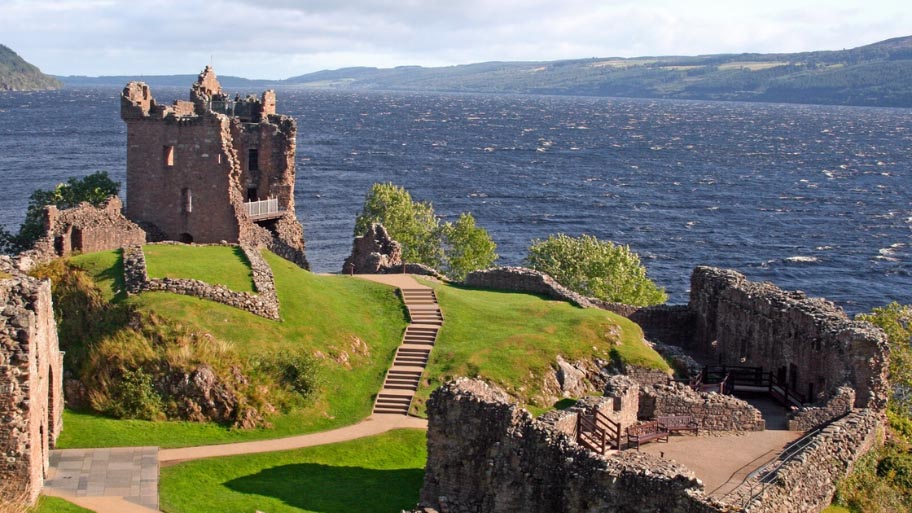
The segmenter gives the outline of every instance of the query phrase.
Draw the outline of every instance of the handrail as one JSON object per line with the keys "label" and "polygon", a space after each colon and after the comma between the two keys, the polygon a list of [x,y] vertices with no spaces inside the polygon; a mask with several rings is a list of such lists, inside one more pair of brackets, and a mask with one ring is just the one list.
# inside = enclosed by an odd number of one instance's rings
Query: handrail
{"label": "handrail", "polygon": [[595,410],[592,414],[578,413],[576,428],[576,439],[578,443],[583,442],[583,438],[586,437],[586,443],[591,446],[600,454],[604,454],[609,447],[609,441],[613,442],[617,449],[621,449],[621,437],[622,431],[619,423],[613,421],[598,410]]}
{"label": "handrail", "polygon": [[602,430],[613,436],[616,449],[620,450],[621,446],[621,441],[622,431],[620,423],[615,422],[600,411],[596,409],[595,416],[596,424],[605,427],[601,427]]}
{"label": "handrail", "polygon": [[279,205],[278,198],[270,198],[265,200],[253,201],[244,203],[248,216],[253,217],[275,214],[279,213],[281,211]]}

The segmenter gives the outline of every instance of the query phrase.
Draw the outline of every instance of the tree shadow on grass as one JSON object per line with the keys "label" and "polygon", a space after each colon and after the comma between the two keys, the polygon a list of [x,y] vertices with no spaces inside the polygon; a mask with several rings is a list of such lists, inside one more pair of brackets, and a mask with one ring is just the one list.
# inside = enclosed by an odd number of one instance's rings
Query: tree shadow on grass
{"label": "tree shadow on grass", "polygon": [[384,470],[305,463],[286,465],[265,469],[257,473],[226,482],[225,486],[237,492],[272,497],[290,506],[322,513],[394,513],[414,507],[417,503],[423,476],[423,469],[396,469]]}

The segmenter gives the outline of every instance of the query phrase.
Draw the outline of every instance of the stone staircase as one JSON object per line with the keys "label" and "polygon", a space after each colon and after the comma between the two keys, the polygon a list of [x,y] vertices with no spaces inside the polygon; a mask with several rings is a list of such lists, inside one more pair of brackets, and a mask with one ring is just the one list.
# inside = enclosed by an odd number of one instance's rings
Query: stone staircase
{"label": "stone staircase", "polygon": [[399,292],[408,310],[411,323],[407,327],[401,344],[398,348],[391,367],[387,373],[382,390],[378,394],[373,410],[373,414],[390,414],[407,415],[414,396],[436,340],[438,332],[443,323],[443,317],[433,289],[425,287],[400,288]]}

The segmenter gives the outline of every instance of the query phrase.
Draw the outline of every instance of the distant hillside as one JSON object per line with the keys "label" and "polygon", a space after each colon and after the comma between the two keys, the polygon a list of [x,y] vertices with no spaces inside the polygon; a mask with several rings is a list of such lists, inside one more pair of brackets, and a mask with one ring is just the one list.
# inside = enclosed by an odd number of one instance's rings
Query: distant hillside
{"label": "distant hillside", "polygon": [[300,86],[388,90],[613,96],[631,97],[720,100],[912,107],[912,39],[910,35],[848,50],[807,52],[787,54],[734,54],[624,58],[606,58],[545,62],[492,62],[439,68],[403,67],[390,69],[354,68],[318,72],[290,78],[284,83]]}
{"label": "distant hillside", "polygon": [[[290,86],[294,87],[427,92],[459,92],[572,95],[746,101],[873,106],[912,107],[912,35],[847,50],[776,54],[731,54],[626,58],[599,58],[559,61],[523,62],[491,62],[436,68],[409,66],[386,69],[359,67],[320,71],[277,81],[220,76],[219,81],[228,89]],[[105,85],[121,86],[132,80],[142,80],[154,86],[187,86],[196,80],[196,75],[172,75],[168,76],[58,77],[70,86]]]}
{"label": "distant hillside", "polygon": [[[61,76],[55,77],[68,86],[76,87],[97,86],[116,86],[121,87],[132,81],[142,81],[153,87],[167,87],[171,86],[187,88],[197,80],[198,74],[183,74],[179,75],[150,75],[146,76],[138,75],[103,76],[98,77],[80,76]],[[282,82],[263,80],[255,80],[225,75],[219,75],[218,80],[223,87],[230,88],[238,88],[268,86],[277,84]]]}
{"label": "distant hillside", "polygon": [[0,91],[17,91],[38,90],[59,89],[63,84],[53,77],[43,74],[40,69],[24,60],[8,47],[0,44]]}

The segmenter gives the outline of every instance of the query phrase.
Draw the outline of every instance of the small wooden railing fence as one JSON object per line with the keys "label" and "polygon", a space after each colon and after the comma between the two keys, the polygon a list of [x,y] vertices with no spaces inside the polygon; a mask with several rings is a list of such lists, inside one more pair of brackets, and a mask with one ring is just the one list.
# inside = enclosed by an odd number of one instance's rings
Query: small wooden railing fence
{"label": "small wooden railing fence", "polygon": [[732,394],[739,388],[757,391],[765,390],[772,398],[781,404],[787,409],[799,407],[805,403],[807,398],[786,381],[780,381],[773,372],[763,372],[763,367],[733,366],[706,366],[696,375],[687,380],[687,384],[694,390],[703,391],[717,386],[720,394]]}
{"label": "small wooden railing fence", "polygon": [[576,431],[578,443],[600,454],[605,454],[610,448],[620,449],[621,445],[621,426],[597,410],[592,413],[588,414],[582,412],[578,413]]}

